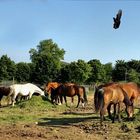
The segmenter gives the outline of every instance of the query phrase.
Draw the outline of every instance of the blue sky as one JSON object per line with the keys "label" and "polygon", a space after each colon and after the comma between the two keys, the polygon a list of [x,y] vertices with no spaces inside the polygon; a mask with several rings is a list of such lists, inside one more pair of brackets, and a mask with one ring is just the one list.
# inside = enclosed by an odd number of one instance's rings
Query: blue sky
{"label": "blue sky", "polygon": [[[86,62],[92,59],[96,59],[100,60],[104,64],[110,62],[115,63],[116,60],[123,60],[128,61],[132,59],[140,60],[140,1],[136,0],[0,0],[0,56],[7,54],[10,58],[16,62],[30,62],[30,58],[29,51],[32,48],[36,48],[40,41],[51,38],[54,42],[58,44],[59,48],[63,48],[66,52],[64,58],[65,61],[68,62],[76,61],[79,59],[85,60]],[[121,21],[120,29],[113,29],[113,16],[115,16],[119,9],[122,9],[123,13]]]}

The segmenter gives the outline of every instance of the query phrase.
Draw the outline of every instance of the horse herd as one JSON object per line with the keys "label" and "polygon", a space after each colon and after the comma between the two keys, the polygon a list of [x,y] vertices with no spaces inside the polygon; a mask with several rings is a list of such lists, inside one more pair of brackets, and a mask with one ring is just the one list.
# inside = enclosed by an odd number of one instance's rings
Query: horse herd
{"label": "horse herd", "polygon": [[[95,91],[93,96],[94,98],[94,104],[95,110],[96,112],[100,112],[100,122],[102,123],[104,119],[104,116],[106,112],[107,109],[109,117],[114,123],[117,114],[119,123],[121,121],[121,117],[120,112],[122,102],[125,106],[126,113],[128,117],[128,118],[132,118],[134,113],[134,101],[137,100],[140,94],[140,86],[137,84],[133,82],[128,82],[130,83],[110,83],[102,85],[96,86],[95,85],[94,91]],[[8,96],[11,101],[11,103],[13,107],[16,101],[19,97],[26,97],[26,99],[30,99],[34,93],[36,93],[42,96],[48,97],[48,95],[49,95],[53,104],[63,104],[63,98],[67,106],[67,98],[65,97],[71,97],[71,101],[73,104],[75,94],[78,98],[78,102],[76,107],[78,107],[80,102],[82,103],[82,107],[87,104],[87,96],[86,91],[84,86],[77,85],[72,83],[60,84],[62,83],[53,82],[49,82],[51,83],[46,84],[44,88],[42,89],[35,85],[30,83],[24,84],[15,84],[8,87],[0,87],[0,106],[1,104],[1,100],[3,96]],[[112,117],[111,111],[111,107],[113,106],[114,111]],[[9,105],[9,100],[8,103]]]}

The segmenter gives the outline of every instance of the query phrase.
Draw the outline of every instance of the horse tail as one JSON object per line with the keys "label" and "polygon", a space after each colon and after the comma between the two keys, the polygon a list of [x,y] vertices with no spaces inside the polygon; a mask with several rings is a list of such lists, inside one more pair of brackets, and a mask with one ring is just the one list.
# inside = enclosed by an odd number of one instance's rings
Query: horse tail
{"label": "horse tail", "polygon": [[88,103],[87,96],[86,92],[85,87],[82,86],[84,94],[84,100],[87,104],[87,101]]}
{"label": "horse tail", "polygon": [[124,101],[123,102],[128,105],[131,106],[132,104],[132,102],[130,100],[128,95],[125,90],[121,88],[123,92],[124,97]]}
{"label": "horse tail", "polygon": [[103,96],[104,90],[102,89],[96,89],[94,95],[94,103],[95,111],[98,112],[100,111],[103,106],[104,99]]}

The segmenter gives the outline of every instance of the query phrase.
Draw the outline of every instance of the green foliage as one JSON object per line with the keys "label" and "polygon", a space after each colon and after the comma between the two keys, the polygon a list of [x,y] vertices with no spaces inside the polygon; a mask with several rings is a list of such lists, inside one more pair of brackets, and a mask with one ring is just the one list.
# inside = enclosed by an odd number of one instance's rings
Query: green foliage
{"label": "green foliage", "polygon": [[14,61],[11,60],[7,55],[3,55],[2,57],[1,55],[0,62],[0,80],[12,80],[15,75],[16,71],[16,69]]}
{"label": "green foliage", "polygon": [[125,76],[127,69],[127,63],[123,60],[117,60],[115,66],[115,68],[113,70],[113,80],[116,81],[123,81],[127,79],[125,79],[126,77],[125,78],[126,74]]}
{"label": "green foliage", "polygon": [[140,74],[137,72],[135,71],[137,70],[131,69],[130,69],[127,74],[126,76],[126,80],[129,81],[133,82],[140,83],[139,76],[140,78]]}
{"label": "green foliage", "polygon": [[10,81],[14,79],[15,80],[19,82],[32,82],[40,84],[43,84],[50,81],[55,81],[64,83],[67,82],[72,82],[80,84],[105,83],[113,81],[131,81],[135,82],[140,83],[140,60],[133,60],[126,62],[123,60],[117,60],[115,65],[112,68],[112,63],[102,64],[99,60],[95,59],[91,60],[87,63],[83,60],[80,60],[80,59],[76,62],[66,63],[68,62],[63,62],[65,52],[64,49],[60,49],[56,43],[54,43],[52,39],[50,39],[46,40],[40,41],[36,48],[37,49],[30,49],[29,54],[30,52],[31,63],[28,63],[20,62],[16,64],[6,55],[2,55],[0,59],[0,81]]}
{"label": "green foliage", "polygon": [[105,80],[106,72],[104,68],[104,67],[99,60],[95,59],[91,60],[88,62],[88,65],[89,63],[92,68],[91,72],[91,76],[89,77],[88,82],[91,83],[95,82],[96,83],[101,82],[105,82],[106,78]]}
{"label": "green foliage", "polygon": [[52,81],[56,79],[61,68],[61,60],[63,60],[65,51],[62,49],[60,49],[56,43],[52,43],[54,42],[50,39],[49,40],[45,40],[41,41],[37,47],[37,49],[32,49],[29,51],[32,62],[34,66],[33,75],[31,76],[35,78],[33,80],[40,83],[44,83],[48,81]]}
{"label": "green foliage", "polygon": [[112,69],[113,71],[112,63],[108,63],[104,65],[105,73],[106,77],[105,75],[105,83],[112,81]]}
{"label": "green foliage", "polygon": [[16,80],[19,82],[26,82],[30,80],[30,71],[31,71],[30,67],[28,63],[21,62],[17,64],[16,65],[17,70],[16,73]]}
{"label": "green foliage", "polygon": [[61,79],[63,79],[62,82],[72,82],[80,84],[84,83],[89,77],[90,75],[91,69],[90,65],[86,63],[86,62],[82,60],[78,60],[77,62],[71,62],[71,63],[66,65],[66,66],[61,69],[61,77],[62,75]]}

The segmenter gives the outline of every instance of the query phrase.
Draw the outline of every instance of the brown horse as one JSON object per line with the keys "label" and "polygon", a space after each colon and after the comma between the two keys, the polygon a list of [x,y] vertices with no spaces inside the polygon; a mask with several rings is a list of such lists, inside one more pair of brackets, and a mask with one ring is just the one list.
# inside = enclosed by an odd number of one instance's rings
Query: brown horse
{"label": "brown horse", "polygon": [[67,105],[66,95],[68,97],[74,97],[76,94],[78,97],[78,102],[76,107],[78,107],[81,100],[82,104],[83,108],[84,107],[84,103],[88,102],[87,101],[87,98],[85,90],[86,89],[82,86],[74,85],[76,84],[71,85],[63,84],[65,85],[60,85],[59,87],[52,91],[51,98],[53,102],[59,97],[57,96],[61,96],[62,97],[63,95],[66,105]]}
{"label": "brown horse", "polygon": [[116,107],[118,104],[118,118],[119,122],[121,121],[120,112],[120,104],[123,103],[126,105],[126,110],[128,114],[130,114],[130,110],[129,106],[133,105],[132,104],[127,94],[121,87],[116,84],[108,84],[110,85],[100,87],[100,88],[96,90],[94,97],[94,101],[95,107],[96,112],[100,111],[101,124],[103,122],[104,116],[107,109],[111,107],[112,103],[114,106],[114,115],[112,119],[111,114],[109,114],[109,116],[112,120],[113,123],[115,121],[116,111]]}
{"label": "brown horse", "polygon": [[132,110],[131,114],[128,114],[128,116],[129,118],[133,116],[134,112],[134,103],[136,99],[137,101],[137,99],[140,95],[140,89],[139,85],[133,82],[128,82],[130,83],[119,83],[119,85],[127,94],[129,98],[132,103],[131,107],[132,109]]}
{"label": "brown horse", "polygon": [[[4,86],[0,87],[0,107],[1,105],[1,101],[3,97],[3,96],[7,96],[8,98],[10,91],[10,87],[2,87]],[[9,101],[8,102],[9,104]]]}

